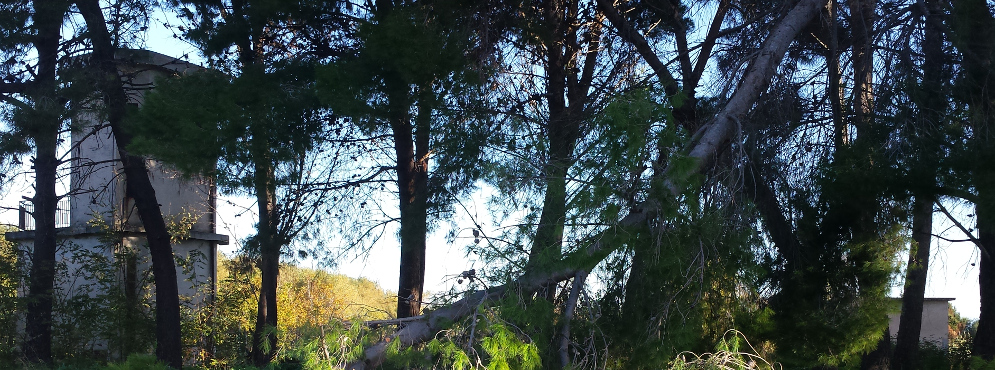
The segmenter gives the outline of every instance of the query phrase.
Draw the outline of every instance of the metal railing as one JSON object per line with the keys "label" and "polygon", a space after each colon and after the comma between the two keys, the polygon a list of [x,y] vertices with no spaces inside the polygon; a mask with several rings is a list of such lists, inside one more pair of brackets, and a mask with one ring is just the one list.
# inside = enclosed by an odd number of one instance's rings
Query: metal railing
{"label": "metal railing", "polygon": [[[22,230],[35,230],[35,221],[33,216],[34,204],[30,201],[25,200],[19,202],[18,227]],[[70,227],[70,203],[68,198],[63,198],[58,203],[55,218],[56,228],[65,227]]]}

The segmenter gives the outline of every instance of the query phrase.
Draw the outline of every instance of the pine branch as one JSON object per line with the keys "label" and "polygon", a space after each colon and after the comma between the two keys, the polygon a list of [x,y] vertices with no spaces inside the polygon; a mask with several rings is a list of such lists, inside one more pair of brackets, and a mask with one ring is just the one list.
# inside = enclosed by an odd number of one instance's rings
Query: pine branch
{"label": "pine branch", "polygon": [[[801,0],[779,23],[766,41],[758,56],[753,62],[730,101],[711,123],[702,127],[695,136],[696,140],[688,156],[697,160],[693,172],[699,173],[706,172],[715,164],[714,158],[721,149],[728,145],[734,133],[739,127],[739,117],[743,117],[757,100],[760,94],[769,84],[775,69],[782,59],[788,47],[805,24],[815,16],[827,0]],[[515,281],[504,285],[471,293],[459,301],[426,314],[418,320],[408,322],[388,339],[380,342],[365,350],[363,360],[350,364],[349,369],[376,368],[385,360],[388,344],[397,340],[404,347],[431,340],[444,324],[463,319],[476,310],[478,305],[496,301],[511,293],[522,291],[533,291],[544,285],[562,281],[592,270],[600,259],[594,258],[578,258],[576,254],[567,256],[552,268],[541,272],[528,271]],[[623,232],[627,228],[643,224],[662,207],[657,199],[650,199],[635,206],[616,226],[608,228],[586,248],[577,254],[589,256],[605,256],[618,246],[606,244],[607,236]],[[655,176],[661,176],[675,196],[689,174],[675,174],[671,171],[665,171]],[[580,263],[573,263],[578,259],[585,261]],[[602,4],[607,0],[598,0]]]}
{"label": "pine branch", "polygon": [[33,84],[30,82],[10,82],[0,81],[0,94],[16,94],[23,93],[30,88]]}

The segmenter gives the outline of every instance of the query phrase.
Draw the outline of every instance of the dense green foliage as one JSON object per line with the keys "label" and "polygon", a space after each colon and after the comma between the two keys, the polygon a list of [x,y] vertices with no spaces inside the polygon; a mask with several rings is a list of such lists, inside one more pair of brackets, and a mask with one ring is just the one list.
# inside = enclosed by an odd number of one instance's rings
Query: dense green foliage
{"label": "dense green foliage", "polygon": [[[0,242],[0,271],[4,271],[0,275],[0,334],[0,361],[9,363],[14,361],[16,357],[18,308],[17,296],[19,287],[22,286],[23,257],[15,244],[4,237]],[[2,232],[13,231],[11,227],[1,227]]]}
{"label": "dense green foliage", "polygon": [[[213,70],[195,72],[182,79],[164,79],[147,97],[137,121],[146,123],[131,126],[136,138],[133,144],[135,148],[175,165],[178,169],[190,174],[205,174],[215,178],[219,185],[230,191],[253,187],[253,159],[264,156],[275,163],[290,161],[314,147],[314,138],[324,123],[316,118],[316,98],[307,85],[300,82],[309,80],[309,75],[301,75],[303,67],[281,69],[279,73],[252,73],[244,74],[235,79]],[[255,134],[269,138],[269,145],[263,149],[250,143]],[[181,108],[197,105],[198,109]],[[168,135],[170,140],[161,140]]]}

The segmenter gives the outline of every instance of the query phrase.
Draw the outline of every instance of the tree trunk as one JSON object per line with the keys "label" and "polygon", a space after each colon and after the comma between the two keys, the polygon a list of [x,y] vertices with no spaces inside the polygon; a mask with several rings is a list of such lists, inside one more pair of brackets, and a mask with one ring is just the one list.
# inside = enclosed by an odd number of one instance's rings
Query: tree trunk
{"label": "tree trunk", "polygon": [[871,352],[862,357],[860,365],[860,370],[889,370],[890,366],[891,350],[890,330],[886,326],[883,337],[879,341],[877,347]]}
{"label": "tree trunk", "polygon": [[[421,309],[426,259],[428,154],[431,109],[425,102],[419,102],[415,126],[412,126],[410,115],[397,111],[391,122],[397,160],[397,173],[401,222],[400,231],[401,259],[399,269],[399,279],[397,317],[401,318],[420,315]],[[398,105],[395,109],[406,109],[407,105]],[[395,99],[407,100],[398,94]]]}
{"label": "tree trunk", "polygon": [[[546,93],[549,118],[545,125],[545,131],[548,144],[547,162],[544,166],[543,174],[546,187],[542,209],[529,255],[527,270],[541,269],[547,262],[560,260],[566,213],[566,179],[568,170],[572,163],[574,144],[579,130],[568,117],[565,96],[567,92],[566,83],[566,73],[560,48],[550,47],[547,53],[546,68],[547,78]],[[551,302],[555,297],[556,289],[555,285],[541,287],[539,294]]]}
{"label": "tree trunk", "polygon": [[659,285],[659,279],[651,279],[650,271],[659,270],[658,262],[660,255],[659,249],[653,250],[646,246],[634,250],[628,277],[625,283],[624,298],[621,309],[621,316],[626,320],[636,323],[633,327],[642,327],[646,329],[632,334],[631,341],[635,344],[659,340],[661,335],[661,327],[666,318],[661,314],[666,312],[664,308],[670,296],[671,290]]}
{"label": "tree trunk", "polygon": [[[530,252],[527,269],[535,269],[551,261],[560,260],[566,212],[566,182],[567,168],[561,163],[548,163],[544,171],[546,187],[542,209]],[[550,287],[545,293],[539,292],[552,302],[555,291],[555,287]],[[550,146],[562,146],[562,144],[554,144],[551,141]]]}
{"label": "tree trunk", "polygon": [[26,358],[32,362],[51,363],[52,335],[51,331],[55,272],[56,238],[55,217],[58,200],[55,188],[59,162],[57,156],[57,142],[60,128],[62,107],[58,105],[56,74],[62,21],[67,6],[58,1],[37,0],[33,4],[34,10],[35,48],[39,57],[34,87],[27,94],[33,104],[31,135],[36,151],[34,166],[35,172],[35,194],[32,200],[34,205],[35,233],[25,321],[26,340],[23,347]]}
{"label": "tree trunk", "polygon": [[123,256],[122,266],[124,271],[124,292],[125,304],[123,316],[124,327],[120,328],[122,335],[124,339],[121,344],[119,350],[122,355],[134,353],[139,353],[145,349],[140,346],[141,341],[137,334],[141,327],[141,323],[137,321],[141,314],[138,274],[139,276],[137,250],[129,248],[127,250],[119,251]]}
{"label": "tree trunk", "polygon": [[919,349],[919,343],[922,321],[923,304],[926,287],[932,230],[933,198],[920,195],[915,201],[913,219],[913,242],[910,250],[902,299],[902,308],[899,326],[892,364],[894,370],[909,370],[917,368]]}
{"label": "tree trunk", "polygon": [[[971,355],[981,357],[989,361],[995,359],[995,258],[995,215],[990,210],[985,210],[978,206],[976,212],[979,247],[981,249],[979,269],[980,298],[980,313],[977,330]],[[981,194],[979,190],[979,199]]]}
{"label": "tree trunk", "polygon": [[560,330],[558,334],[558,343],[557,348],[558,350],[561,368],[566,369],[570,369],[572,364],[570,355],[571,329],[570,324],[575,312],[581,292],[584,288],[588,274],[585,270],[573,278],[572,288],[565,304]]}
{"label": "tree trunk", "polygon": [[794,232],[794,228],[791,222],[785,215],[774,191],[763,176],[762,170],[757,163],[758,159],[750,157],[743,176],[743,186],[739,196],[747,199],[754,204],[775,247],[785,262],[785,268],[784,272],[789,282],[795,271],[804,269],[805,263],[804,251],[800,242]]}
{"label": "tree trunk", "polygon": [[[432,108],[428,103],[428,99],[411,99],[409,92],[410,87],[403,79],[396,75],[386,77],[385,85],[388,90],[387,97],[390,114],[388,119],[395,148],[400,224],[399,236],[401,253],[399,271],[397,317],[402,318],[420,315],[423,298],[424,280],[426,261],[427,216],[428,208],[427,197],[429,144]],[[374,19],[385,19],[393,11],[394,2],[390,0],[377,0],[374,10]],[[412,101],[417,104],[418,112],[413,124],[410,112]],[[431,89],[419,85],[419,94],[432,94]]]}
{"label": "tree trunk", "polygon": [[967,98],[973,141],[969,143],[972,154],[972,186],[977,189],[976,212],[977,245],[980,250],[979,276],[981,309],[972,354],[988,360],[995,359],[995,258],[995,193],[991,192],[995,184],[995,171],[992,158],[995,154],[993,139],[995,132],[995,117],[995,94],[990,90],[995,82],[995,77],[992,73],[992,64],[995,57],[995,20],[985,0],[963,0],[953,2],[953,28],[955,35],[951,38],[963,56],[962,61],[963,77],[959,82],[959,88]]}
{"label": "tree trunk", "polygon": [[[58,117],[46,117],[51,122],[39,122],[35,138],[36,154],[34,163],[35,173],[35,194],[32,200],[34,205],[33,215],[35,222],[35,230],[29,290],[27,299],[25,355],[30,362],[51,363],[51,331],[57,243],[56,236],[55,217],[58,200],[55,189],[56,172],[59,162],[56,155],[56,139],[58,135]],[[40,104],[36,101],[35,109],[40,108]]]}
{"label": "tree trunk", "polygon": [[[850,166],[856,165],[864,170],[873,170],[874,161],[869,159],[873,152],[873,148],[877,148],[882,140],[874,135],[871,129],[874,119],[873,115],[874,89],[873,85],[874,57],[873,29],[876,18],[876,0],[849,0],[853,38],[852,56],[854,85],[853,92],[853,124],[856,128],[856,134],[854,150],[859,154],[842,163],[833,163],[837,165]],[[863,242],[873,237],[874,218],[880,208],[877,204],[875,191],[861,191],[857,196],[846,197],[840,206],[843,210],[842,217],[853,219],[841,221],[851,227],[852,241]]]}
{"label": "tree trunk", "polygon": [[[853,86],[851,93],[851,115],[849,120],[844,120],[841,103],[843,91],[840,83],[839,44],[836,33],[838,21],[833,17],[828,20],[829,40],[826,54],[828,73],[828,91],[833,122],[834,149],[832,166],[836,168],[836,172],[861,174],[874,171],[873,155],[881,140],[871,129],[873,121],[873,78],[874,56],[873,29],[875,18],[876,0],[848,0],[852,40],[851,51]],[[864,187],[865,189],[842,195],[837,192],[821,192],[819,203],[830,206],[821,222],[821,239],[824,245],[830,245],[849,242],[864,242],[876,237],[874,233],[874,219],[879,209],[877,197],[881,189]],[[862,185],[855,175],[838,175],[835,183],[845,187]],[[835,7],[830,7],[829,16],[835,16]]]}
{"label": "tree trunk", "polygon": [[[923,141],[917,162],[923,169],[916,180],[922,181],[921,189],[930,189],[936,187],[936,168],[940,167],[937,159],[943,156],[942,150],[936,146],[938,128],[943,126],[943,116],[947,105],[946,94],[942,94],[944,82],[943,72],[944,66],[942,18],[943,11],[939,0],[925,0],[927,12],[924,17],[923,66],[923,80],[916,104],[920,111],[915,129],[917,137]],[[918,359],[922,320],[923,302],[925,297],[932,233],[933,203],[937,200],[926,191],[919,191],[915,196],[913,215],[913,242],[910,249],[902,302],[902,310],[892,365],[895,370],[911,370],[919,367]]]}
{"label": "tree trunk", "polygon": [[[546,187],[540,216],[532,243],[526,270],[534,271],[560,259],[562,252],[564,229],[567,215],[567,178],[570,168],[575,162],[574,151],[577,141],[583,135],[581,121],[587,118],[578,113],[584,111],[589,100],[591,82],[599,56],[601,28],[592,26],[585,38],[586,51],[578,41],[578,16],[577,3],[559,1],[544,9],[545,27],[553,38],[538,46],[545,52],[545,95],[549,118],[543,125],[548,148],[542,174]],[[553,301],[557,292],[555,284],[539,288],[539,294],[547,300]],[[580,65],[583,60],[583,69],[567,67]]]}
{"label": "tree trunk", "polygon": [[853,99],[854,122],[858,130],[858,141],[861,136],[866,137],[868,128],[872,119],[873,101],[873,67],[874,60],[873,29],[876,18],[875,8],[877,0],[849,0],[853,41],[853,74],[854,78]]}
{"label": "tree trunk", "polygon": [[254,184],[259,218],[256,237],[259,249],[259,267],[261,274],[261,283],[258,301],[257,314],[253,336],[253,363],[260,368],[271,362],[277,350],[277,339],[275,330],[278,323],[277,292],[279,269],[279,259],[283,242],[279,236],[279,215],[276,196],[275,171],[269,155],[269,142],[264,133],[255,132],[252,139],[256,152],[253,157],[255,164]]}
{"label": "tree trunk", "polygon": [[144,227],[150,251],[155,286],[156,314],[156,355],[159,360],[178,370],[182,367],[182,354],[180,324],[180,308],[177,278],[170,237],[162,216],[155,190],[150,181],[145,159],[138,156],[130,155],[127,149],[133,137],[122,128],[128,100],[114,60],[115,49],[106,28],[106,23],[97,0],[81,0],[77,5],[87,24],[94,50],[92,57],[104,76],[101,85],[109,121],[119,152],[126,181],[126,195],[134,200],[139,216]]}
{"label": "tree trunk", "polygon": [[125,149],[130,142],[130,137],[126,137],[119,123],[111,126],[115,136],[124,169],[126,180],[126,192],[135,202],[139,216],[143,224],[150,251],[155,288],[156,336],[157,341],[156,357],[169,366],[178,369],[182,368],[182,355],[180,321],[180,308],[177,277],[170,239],[154,189],[149,179],[144,158],[128,155]]}
{"label": "tree trunk", "polygon": [[838,30],[838,23],[835,0],[831,0],[826,8],[827,28],[829,32],[828,44],[826,52],[827,74],[828,82],[827,86],[833,124],[834,140],[834,148],[841,148],[850,143],[850,139],[848,136],[848,130],[844,124],[842,107],[843,103],[843,97],[841,85],[841,73],[839,60],[840,56]]}

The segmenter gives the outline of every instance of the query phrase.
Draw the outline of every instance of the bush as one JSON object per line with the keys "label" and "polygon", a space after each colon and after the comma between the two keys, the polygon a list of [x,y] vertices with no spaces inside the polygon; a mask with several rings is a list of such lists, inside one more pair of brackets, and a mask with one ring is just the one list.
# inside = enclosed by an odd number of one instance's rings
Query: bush
{"label": "bush", "polygon": [[106,370],[170,370],[170,368],[161,362],[158,362],[154,356],[146,354],[130,354],[125,362],[117,364],[109,364]]}

